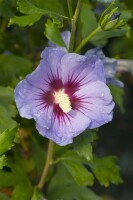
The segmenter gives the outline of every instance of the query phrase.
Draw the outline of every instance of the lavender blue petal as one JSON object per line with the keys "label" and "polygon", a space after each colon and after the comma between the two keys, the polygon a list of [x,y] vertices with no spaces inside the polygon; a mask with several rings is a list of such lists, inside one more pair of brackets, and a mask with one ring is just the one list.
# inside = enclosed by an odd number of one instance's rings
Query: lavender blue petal
{"label": "lavender blue petal", "polygon": [[98,57],[94,55],[84,56],[74,53],[70,53],[64,55],[61,61],[62,77],[63,82],[64,84],[69,80],[72,75],[73,77],[73,79],[80,82],[84,85],[84,84],[92,82],[99,80],[106,82],[105,75],[104,67],[100,59],[96,58]]}
{"label": "lavender blue petal", "polygon": [[90,118],[91,122],[91,123],[88,127],[89,129],[96,128],[112,120],[112,115],[113,117],[112,110],[114,107],[114,103],[112,100],[112,96],[111,96],[109,88],[106,85],[106,84],[100,81],[98,81],[90,84],[88,84],[83,88],[75,93],[75,95],[84,97],[86,102],[84,105],[85,108],[83,110],[84,114]]}
{"label": "lavender blue petal", "polygon": [[71,110],[67,115],[69,116],[70,120],[70,122],[67,117],[65,119],[65,123],[60,123],[58,119],[52,119],[51,127],[47,130],[47,129],[42,127],[37,124],[36,127],[40,134],[48,138],[49,138],[54,141],[61,146],[71,143],[72,143],[74,137],[75,137],[85,130],[89,125],[90,125],[91,121],[88,117],[80,112],[79,112],[75,110]]}
{"label": "lavender blue petal", "polygon": [[118,87],[122,87],[125,85],[120,81],[115,79],[116,72],[117,60],[110,58],[106,57],[103,52],[101,48],[97,47],[99,48],[95,48],[87,51],[85,55],[85,56],[96,55],[100,60],[101,58],[102,63],[103,63],[106,75],[106,80],[107,84],[110,84]]}
{"label": "lavender blue petal", "polygon": [[[63,40],[67,47],[68,48],[69,48],[70,38],[70,31],[63,31],[62,33],[61,31],[61,36]],[[65,50],[66,52],[67,50],[63,47],[58,46],[50,41],[48,41],[48,43],[50,47],[61,48]]]}
{"label": "lavender blue petal", "polygon": [[49,84],[48,86],[47,81],[49,81],[49,77],[58,76],[61,69],[60,63],[61,59],[64,54],[65,53],[61,50],[52,48],[46,48],[46,49],[42,54],[43,58],[40,63],[38,67],[32,73],[27,76],[25,80],[21,81],[17,86],[15,90],[15,98],[16,104],[21,116],[29,119],[34,118],[37,122],[41,120],[40,116],[43,112],[46,118],[49,113],[49,109],[46,114],[45,108],[45,104],[42,99],[41,97],[43,93],[47,91],[49,88]]}

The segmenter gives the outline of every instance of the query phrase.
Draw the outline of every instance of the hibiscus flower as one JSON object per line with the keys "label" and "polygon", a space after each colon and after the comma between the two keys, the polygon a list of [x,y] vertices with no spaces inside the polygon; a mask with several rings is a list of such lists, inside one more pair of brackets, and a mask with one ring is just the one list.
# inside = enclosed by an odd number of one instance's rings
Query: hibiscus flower
{"label": "hibiscus flower", "polygon": [[43,51],[41,56],[42,58],[38,67],[31,74],[27,75],[25,79],[20,82],[17,86],[15,90],[15,98],[17,107],[21,116],[29,119],[33,118],[36,122],[36,127],[38,131],[41,135],[46,137],[52,140],[56,143],[60,145],[64,145],[72,143],[74,137],[75,137],[81,133],[86,129],[89,128],[89,129],[96,128],[112,120],[113,109],[114,105],[110,91],[106,84],[106,80],[105,76],[104,67],[100,59],[99,59],[94,55],[88,56],[84,56],[74,53],[68,53],[64,52],[61,48],[55,48],[49,47]]}

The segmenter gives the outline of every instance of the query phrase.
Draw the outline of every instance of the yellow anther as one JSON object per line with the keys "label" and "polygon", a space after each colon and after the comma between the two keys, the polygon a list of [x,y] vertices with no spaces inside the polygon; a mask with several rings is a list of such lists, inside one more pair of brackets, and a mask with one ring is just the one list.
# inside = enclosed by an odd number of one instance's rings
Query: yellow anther
{"label": "yellow anther", "polygon": [[58,103],[60,107],[63,111],[63,112],[67,113],[72,109],[70,99],[68,95],[64,92],[64,89],[61,90],[57,92],[54,92],[55,103]]}

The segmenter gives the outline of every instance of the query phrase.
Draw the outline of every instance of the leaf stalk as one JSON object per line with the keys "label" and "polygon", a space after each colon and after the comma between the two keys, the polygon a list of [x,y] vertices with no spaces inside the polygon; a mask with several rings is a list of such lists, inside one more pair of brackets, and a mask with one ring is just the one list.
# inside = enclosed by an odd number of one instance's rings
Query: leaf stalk
{"label": "leaf stalk", "polygon": [[74,41],[76,30],[76,26],[77,22],[80,12],[82,0],[78,0],[78,1],[74,15],[72,21],[71,30],[71,34],[70,41],[69,50],[67,51],[72,52],[73,52],[74,47],[74,43],[75,39]]}
{"label": "leaf stalk", "polygon": [[93,37],[100,31],[101,31],[101,27],[99,25],[95,30],[90,33],[86,38],[84,38],[76,49],[75,52],[78,53],[85,44]]}
{"label": "leaf stalk", "polygon": [[54,143],[53,141],[49,140],[48,149],[46,161],[42,174],[39,182],[37,186],[37,188],[41,191],[43,188],[46,181],[46,179],[50,166],[52,162],[53,153]]}

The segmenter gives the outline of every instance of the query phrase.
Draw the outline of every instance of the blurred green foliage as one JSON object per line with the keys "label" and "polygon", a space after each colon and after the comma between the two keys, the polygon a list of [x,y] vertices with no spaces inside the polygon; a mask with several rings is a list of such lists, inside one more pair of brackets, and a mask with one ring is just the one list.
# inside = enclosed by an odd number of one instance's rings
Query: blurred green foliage
{"label": "blurred green foliage", "polygon": [[[75,139],[73,144],[66,147],[60,147],[55,145],[54,150],[53,163],[46,180],[47,185],[41,193],[37,190],[36,186],[41,175],[44,164],[46,160],[48,141],[37,133],[33,120],[25,120],[20,117],[15,106],[14,97],[14,89],[17,83],[35,68],[39,62],[40,58],[40,53],[47,44],[47,38],[57,45],[61,46],[65,46],[59,31],[70,29],[72,20],[67,7],[67,0],[62,1],[48,0],[0,0],[0,200],[31,200],[43,200],[45,197],[50,200],[55,200],[59,199],[68,200],[102,200],[103,198],[95,194],[88,186],[93,186],[96,178],[100,184],[106,187],[111,183],[115,184],[122,183],[122,179],[120,177],[119,168],[116,163],[116,156],[97,157],[92,150],[96,148],[96,143],[98,130],[88,131],[85,132]],[[132,13],[133,3],[129,1],[125,3],[117,1],[116,5],[121,14],[120,18],[125,20],[125,24],[129,19],[129,23],[119,28],[110,30],[102,30],[93,37],[85,47],[83,51],[91,47],[105,45],[105,49],[108,49],[107,53],[114,57],[133,59],[132,48],[133,44],[132,35],[132,31],[129,25],[132,25]],[[83,0],[83,4],[81,10],[77,27],[75,47],[97,27],[99,22],[100,16],[95,11],[96,6],[99,5],[99,12],[101,5],[105,8],[109,5],[104,2],[100,5],[99,1]],[[124,90],[110,86],[110,88],[115,101],[123,112],[124,106],[123,100]],[[77,3],[76,0],[72,2],[72,10],[74,11]],[[18,124],[20,127],[18,131]]]}

